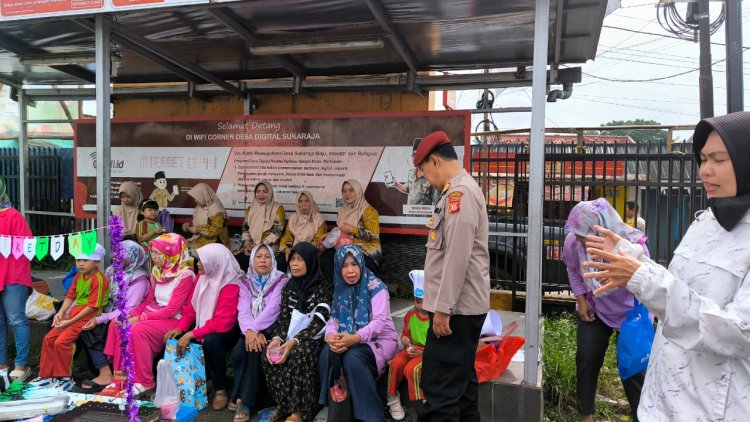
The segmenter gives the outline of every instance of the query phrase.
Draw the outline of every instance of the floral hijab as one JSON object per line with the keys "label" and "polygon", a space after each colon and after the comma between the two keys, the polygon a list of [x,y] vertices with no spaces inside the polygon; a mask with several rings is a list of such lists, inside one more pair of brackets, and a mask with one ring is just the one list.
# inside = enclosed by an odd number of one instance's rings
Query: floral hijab
{"label": "floral hijab", "polygon": [[[334,287],[333,304],[331,316],[337,320],[339,332],[353,334],[370,323],[372,314],[371,300],[377,293],[386,288],[385,284],[366,267],[364,255],[359,247],[352,245],[344,245],[337,250],[334,261]],[[349,255],[353,256],[360,268],[361,273],[359,282],[354,285],[350,285],[345,282],[341,273],[344,262]]]}
{"label": "floral hijab", "polygon": [[[134,281],[145,277],[148,281],[148,253],[136,242],[129,240],[124,240],[121,244],[123,251],[124,258],[122,264],[124,268],[124,280],[129,287]],[[110,298],[115,298],[119,290],[119,284],[112,282],[110,285]],[[111,266],[104,271],[109,280],[114,280],[114,268]],[[114,302],[110,300],[109,304],[114,306]],[[114,309],[111,305],[108,309]]]}
{"label": "floral hijab", "polygon": [[192,272],[193,260],[189,253],[187,243],[184,237],[174,233],[166,233],[149,242],[151,253],[161,255],[164,261],[164,265],[160,268],[154,264],[151,273],[153,281],[157,284],[169,283],[175,279],[182,272],[186,270]]}
{"label": "floral hijab", "polygon": [[[263,310],[265,294],[273,288],[277,283],[285,278],[286,274],[278,270],[273,248],[269,245],[262,243],[252,248],[249,258],[249,266],[245,283],[252,295],[252,315],[257,318]],[[272,266],[272,271],[265,275],[261,275],[255,272],[253,265],[254,260],[257,253],[261,247],[266,247],[271,256]]]}

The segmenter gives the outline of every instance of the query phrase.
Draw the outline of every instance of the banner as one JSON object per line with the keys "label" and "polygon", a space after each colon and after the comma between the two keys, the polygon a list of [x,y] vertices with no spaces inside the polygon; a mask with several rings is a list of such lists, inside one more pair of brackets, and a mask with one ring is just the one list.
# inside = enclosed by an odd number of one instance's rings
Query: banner
{"label": "banner", "polygon": [[68,237],[68,251],[73,257],[77,257],[82,253],[90,255],[94,250],[96,246],[98,238],[97,231],[106,229],[110,226],[99,228],[82,232],[70,233],[51,236],[39,236],[35,237],[13,236],[0,235],[0,260],[7,259],[11,256],[17,259],[24,257],[30,261],[35,257],[41,261],[48,253],[56,261],[62,256],[65,251],[65,237]]}
{"label": "banner", "polygon": [[[119,204],[119,187],[122,182],[133,181],[140,184],[144,198],[153,199],[175,216],[192,216],[195,203],[187,193],[196,183],[205,182],[213,188],[235,224],[239,223],[253,200],[255,184],[261,180],[269,180],[274,186],[274,199],[283,205],[289,217],[296,208],[296,194],[302,190],[310,190],[327,221],[335,223],[337,210],[342,206],[341,184],[348,179],[357,179],[365,190],[365,198],[380,214],[381,230],[386,233],[422,233],[439,193],[424,179],[411,162],[414,140],[436,130],[444,130],[453,142],[458,156],[467,168],[470,113],[450,111],[446,112],[393,113],[301,116],[247,116],[216,118],[193,118],[162,120],[111,120],[111,198],[114,210]],[[94,120],[78,120],[75,126],[76,160],[75,211],[78,218],[93,218],[96,210],[96,171],[95,124]]]}

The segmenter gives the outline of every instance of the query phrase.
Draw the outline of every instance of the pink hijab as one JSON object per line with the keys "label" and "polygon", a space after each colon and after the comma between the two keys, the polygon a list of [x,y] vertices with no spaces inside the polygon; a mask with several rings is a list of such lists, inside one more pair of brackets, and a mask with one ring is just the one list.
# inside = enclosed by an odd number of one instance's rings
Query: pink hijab
{"label": "pink hijab", "polygon": [[196,313],[195,327],[199,328],[212,318],[216,308],[220,292],[226,285],[240,285],[244,278],[244,274],[230,250],[218,243],[212,243],[197,249],[197,253],[204,272],[197,281],[191,303]]}

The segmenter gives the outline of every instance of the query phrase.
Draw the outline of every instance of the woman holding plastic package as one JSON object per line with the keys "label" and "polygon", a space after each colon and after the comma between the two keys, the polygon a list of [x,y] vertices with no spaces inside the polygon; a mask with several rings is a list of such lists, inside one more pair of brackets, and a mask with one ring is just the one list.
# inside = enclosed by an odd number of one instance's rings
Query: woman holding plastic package
{"label": "woman holding plastic package", "polygon": [[[382,253],[380,238],[379,213],[365,200],[363,186],[355,179],[348,179],[342,185],[341,192],[344,205],[339,209],[337,219],[337,228],[340,232],[340,237],[346,237],[351,239],[351,243],[359,247],[364,253],[367,267],[372,270],[377,270]],[[333,278],[335,249],[333,248],[325,251],[321,257],[322,270],[329,278]],[[339,240],[338,244],[347,243]]]}
{"label": "woman holding plastic package", "polygon": [[[582,264],[591,260],[586,252],[584,243],[587,235],[595,234],[594,225],[605,226],[627,238],[637,245],[644,254],[649,255],[646,246],[647,237],[641,232],[625,224],[606,199],[601,198],[596,200],[579,202],[570,213],[564,229],[568,232],[563,249],[563,260],[566,265],[572,293],[576,296],[578,316],[576,362],[576,379],[578,406],[582,421],[592,421],[595,410],[595,399],[599,374],[613,331],[619,331],[628,311],[634,307],[634,296],[625,289],[617,289],[606,295],[596,296],[591,292],[598,286],[585,281],[582,274],[589,269]],[[640,373],[622,381],[625,392],[635,421],[644,374]]]}
{"label": "woman holding plastic package", "polygon": [[[272,339],[267,347],[266,355],[262,362],[269,390],[277,405],[270,419],[274,421],[287,417],[287,421],[310,421],[318,410],[318,395],[320,384],[318,373],[318,359],[324,344],[322,332],[326,325],[329,316],[333,289],[330,280],[320,272],[317,250],[312,244],[305,242],[293,246],[289,259],[291,277],[282,292],[281,311],[278,321],[270,333]],[[308,325],[298,331],[299,315],[314,315]]]}
{"label": "woman holding plastic package", "polygon": [[659,321],[651,353],[638,414],[640,419],[646,421],[720,420],[729,421],[747,420],[750,410],[750,403],[746,398],[750,389],[750,241],[750,112],[739,112],[723,116],[705,119],[697,124],[693,137],[693,150],[709,205],[707,211],[699,212],[675,251],[668,268],[654,262],[634,248],[629,240],[609,230],[596,228],[604,237],[588,237],[590,255],[607,261],[584,263],[599,273],[587,272],[584,277],[601,280],[604,285],[598,292],[624,288],[632,293],[656,315]]}

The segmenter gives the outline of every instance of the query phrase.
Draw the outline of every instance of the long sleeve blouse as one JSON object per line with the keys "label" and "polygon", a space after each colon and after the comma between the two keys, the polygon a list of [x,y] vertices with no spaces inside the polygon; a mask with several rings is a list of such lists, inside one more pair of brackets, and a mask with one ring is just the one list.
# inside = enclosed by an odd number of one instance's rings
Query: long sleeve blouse
{"label": "long sleeve blouse", "polygon": [[162,320],[174,318],[181,319],[181,313],[191,297],[195,284],[195,275],[187,272],[182,274],[179,283],[175,288],[167,304],[163,306],[158,303],[155,298],[155,286],[151,285],[147,298],[132,314],[139,316],[141,321],[148,320]]}
{"label": "long sleeve blouse", "polygon": [[[391,317],[389,294],[387,290],[383,289],[371,298],[371,316],[370,323],[356,332],[361,336],[361,342],[368,345],[372,350],[375,357],[379,375],[382,375],[388,362],[394,357],[398,349],[398,335]],[[337,334],[339,322],[336,319],[330,318],[326,326],[326,334]]]}
{"label": "long sleeve blouse", "polygon": [[288,280],[288,276],[284,275],[265,293],[263,300],[263,308],[257,317],[253,317],[252,308],[253,297],[250,289],[245,283],[241,284],[239,289],[238,314],[238,318],[240,329],[243,335],[249,330],[257,333],[269,329],[279,318],[281,311],[282,292]]}
{"label": "long sleeve blouse", "polygon": [[[237,321],[237,309],[238,297],[240,289],[238,285],[234,284],[230,284],[223,287],[219,293],[215,310],[213,316],[202,327],[194,329],[193,333],[197,341],[201,342],[208,334],[228,332],[233,329]],[[192,304],[192,294],[191,294],[180,320],[176,328],[186,332],[195,323],[196,317],[196,311]]]}
{"label": "long sleeve blouse", "polygon": [[[131,281],[128,287],[127,292],[125,310],[126,308],[126,314],[135,308],[143,302],[149,289],[149,275],[143,275]],[[121,314],[117,309],[103,314],[96,318],[97,324],[102,324],[110,321],[116,318]]]}

